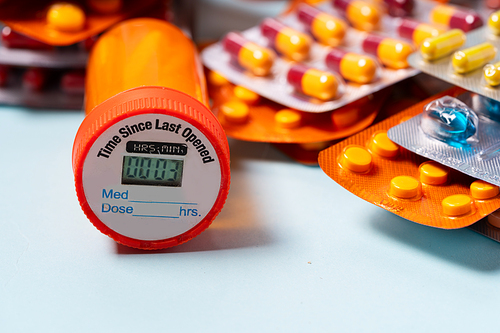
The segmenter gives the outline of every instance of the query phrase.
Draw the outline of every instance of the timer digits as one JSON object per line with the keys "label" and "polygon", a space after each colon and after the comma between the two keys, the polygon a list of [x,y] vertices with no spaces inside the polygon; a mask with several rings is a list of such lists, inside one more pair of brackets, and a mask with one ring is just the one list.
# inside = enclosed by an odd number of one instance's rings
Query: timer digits
{"label": "timer digits", "polygon": [[73,168],[78,199],[85,214],[98,230],[124,245],[147,250],[167,248],[183,243],[195,237],[208,227],[223,207],[228,193],[230,179],[228,143],[221,125],[209,109],[204,78],[194,45],[179,29],[166,22],[153,19],[133,19],[119,24],[99,38],[90,55],[87,72],[85,110],[87,114],[76,135],[73,150]]}

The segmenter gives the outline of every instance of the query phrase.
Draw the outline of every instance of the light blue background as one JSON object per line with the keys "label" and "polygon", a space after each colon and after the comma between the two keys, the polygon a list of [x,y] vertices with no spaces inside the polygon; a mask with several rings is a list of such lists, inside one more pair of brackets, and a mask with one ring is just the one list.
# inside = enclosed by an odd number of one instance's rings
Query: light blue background
{"label": "light blue background", "polygon": [[500,294],[500,244],[467,229],[448,231],[417,225],[363,201],[340,187],[316,167],[307,167],[292,162],[268,144],[248,143],[231,140],[232,186],[225,207],[210,228],[192,241],[172,249],[158,252],[146,252],[125,248],[98,232],[82,213],[75,195],[71,162],[71,153],[74,136],[83,116],[82,112],[55,112],[2,107],[0,111],[0,139],[2,143],[0,222],[0,332],[145,332],[149,331],[236,332],[345,332],[360,331],[393,332],[452,331],[456,332],[497,330]]}

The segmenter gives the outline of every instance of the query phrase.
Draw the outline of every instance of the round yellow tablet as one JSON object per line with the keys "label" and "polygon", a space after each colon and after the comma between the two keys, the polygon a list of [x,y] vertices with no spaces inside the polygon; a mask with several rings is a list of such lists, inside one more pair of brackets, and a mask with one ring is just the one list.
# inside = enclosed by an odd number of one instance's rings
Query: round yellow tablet
{"label": "round yellow tablet", "polygon": [[233,92],[235,97],[248,104],[255,104],[260,100],[260,96],[256,93],[242,86],[235,86]]}
{"label": "round yellow tablet", "polygon": [[370,145],[370,149],[375,153],[380,156],[389,158],[394,157],[398,154],[399,150],[399,146],[392,142],[387,135],[387,132],[378,132],[373,135],[371,139]]}
{"label": "round yellow tablet", "polygon": [[82,30],[85,25],[86,17],[84,11],[78,6],[73,4],[67,3],[56,3],[51,6],[48,10],[46,19],[48,24],[54,29],[63,32],[78,32]]}
{"label": "round yellow tablet", "polygon": [[450,169],[436,162],[432,161],[422,163],[419,167],[420,181],[423,183],[431,185],[441,185],[447,182]]}
{"label": "round yellow tablet", "polygon": [[208,79],[209,83],[215,86],[221,86],[229,83],[229,81],[223,76],[218,72],[214,71],[210,71],[208,74]]}
{"label": "round yellow tablet", "polygon": [[279,111],[275,114],[275,121],[278,126],[284,128],[289,129],[298,128],[301,124],[302,119],[302,115],[297,111],[292,110],[288,109],[284,109]]}
{"label": "round yellow tablet", "polygon": [[390,185],[390,194],[393,196],[404,199],[409,199],[415,197],[421,193],[421,184],[418,180],[413,177],[409,176],[397,176],[392,179]]}
{"label": "round yellow tablet", "polygon": [[363,173],[368,171],[371,167],[372,163],[372,156],[366,148],[359,146],[347,146],[344,150],[341,156],[340,162],[341,166],[351,171],[359,173]]}
{"label": "round yellow tablet", "polygon": [[473,198],[481,200],[484,200],[492,198],[498,195],[500,191],[500,188],[497,186],[486,182],[482,180],[478,180],[473,182],[470,186],[471,194]]}
{"label": "round yellow tablet", "polygon": [[452,195],[445,198],[442,202],[443,211],[445,215],[452,216],[458,216],[467,214],[472,211],[473,204],[473,200],[469,196],[462,194],[455,194],[457,195]]}
{"label": "round yellow tablet", "polygon": [[498,210],[492,213],[488,216],[488,223],[494,226],[495,227],[500,228],[500,210]]}
{"label": "round yellow tablet", "polygon": [[220,109],[226,120],[232,123],[240,124],[244,123],[248,120],[249,114],[249,108],[245,103],[237,101],[230,101],[221,105]]}

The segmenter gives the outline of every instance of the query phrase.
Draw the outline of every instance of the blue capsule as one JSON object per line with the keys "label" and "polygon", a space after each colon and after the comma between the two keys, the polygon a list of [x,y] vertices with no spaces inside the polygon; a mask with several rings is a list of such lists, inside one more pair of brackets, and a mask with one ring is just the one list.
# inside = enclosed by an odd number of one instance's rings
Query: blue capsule
{"label": "blue capsule", "polygon": [[421,127],[424,133],[432,137],[449,144],[455,146],[456,144],[463,145],[467,144],[467,139],[475,135],[477,130],[478,118],[474,111],[458,99],[449,96],[445,96],[426,105],[424,109],[421,121]]}

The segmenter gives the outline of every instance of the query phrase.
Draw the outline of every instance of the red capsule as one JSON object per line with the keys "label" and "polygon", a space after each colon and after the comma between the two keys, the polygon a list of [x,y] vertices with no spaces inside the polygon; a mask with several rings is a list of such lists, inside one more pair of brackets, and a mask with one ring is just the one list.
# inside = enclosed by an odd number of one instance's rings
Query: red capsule
{"label": "red capsule", "polygon": [[345,36],[346,28],[346,23],[342,20],[319,10],[304,3],[299,5],[297,12],[298,19],[307,26],[311,34],[321,43],[331,46],[336,46],[340,44]]}
{"label": "red capsule", "polygon": [[292,66],[287,74],[287,82],[299,91],[309,96],[317,98],[321,100],[330,100],[337,96],[337,93],[341,84],[332,73],[321,71],[317,69],[305,66],[300,64],[297,64]]}
{"label": "red capsule", "polygon": [[23,88],[24,88],[30,91],[41,91],[45,86],[47,82],[48,78],[48,73],[45,69],[37,68],[29,68],[24,72],[23,77]]}
{"label": "red capsule", "polygon": [[388,13],[390,16],[397,17],[404,17],[411,16],[414,8],[414,0],[384,0],[385,4],[387,5]]}
{"label": "red capsule", "polygon": [[61,89],[64,93],[69,94],[84,94],[85,88],[85,70],[75,70],[66,73],[62,76],[60,84]]}
{"label": "red capsule", "polygon": [[2,30],[2,44],[6,47],[11,48],[15,48],[34,49],[39,50],[52,49],[52,46],[39,41],[18,33],[14,31],[9,27],[4,27]]}
{"label": "red capsule", "polygon": [[452,29],[460,29],[467,32],[482,26],[483,22],[480,16],[475,12],[471,10],[466,10],[447,5],[438,5],[431,11],[430,16],[430,22],[437,24],[445,25]]}
{"label": "red capsule", "polygon": [[377,56],[381,63],[390,68],[395,69],[402,69],[408,67],[407,58],[413,51],[413,47],[409,44],[405,42],[390,38],[387,38],[375,35],[368,35],[363,42],[362,46],[364,51],[367,53]]}
{"label": "red capsule", "polygon": [[378,66],[377,62],[369,56],[352,53],[337,49],[333,49],[326,55],[325,62],[328,68],[340,74],[344,79],[361,84],[366,84],[372,81],[375,77],[377,72]]}
{"label": "red capsule", "polygon": [[358,0],[333,0],[333,6],[344,13],[347,19],[354,28],[366,31],[371,31],[376,29],[378,25],[381,18],[381,14],[380,10],[377,6],[372,3],[368,1]]}
{"label": "red capsule", "polygon": [[223,47],[238,63],[242,67],[250,71],[255,75],[260,76],[264,76],[269,74],[271,70],[274,61],[275,55],[273,51],[249,41],[239,34],[238,33],[230,32],[225,37],[222,42]]}
{"label": "red capsule", "polygon": [[288,27],[276,20],[271,18],[267,18],[260,25],[262,34],[269,39],[270,42],[278,52],[295,61],[302,61],[309,57],[309,51],[311,43],[311,39],[307,35]]}
{"label": "red capsule", "polygon": [[426,38],[436,37],[446,31],[444,29],[429,24],[423,23],[409,19],[402,19],[400,24],[397,29],[399,36],[413,41],[415,45],[420,46]]}

